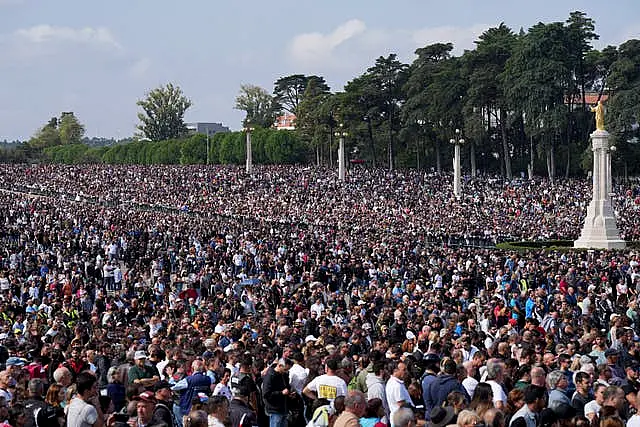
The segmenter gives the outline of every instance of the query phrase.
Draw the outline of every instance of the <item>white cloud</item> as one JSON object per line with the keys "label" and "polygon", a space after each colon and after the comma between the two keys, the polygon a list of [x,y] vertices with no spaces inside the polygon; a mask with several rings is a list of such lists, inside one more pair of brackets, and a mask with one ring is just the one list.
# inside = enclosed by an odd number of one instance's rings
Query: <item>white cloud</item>
{"label": "white cloud", "polygon": [[151,59],[144,57],[134,62],[134,64],[130,67],[129,71],[131,76],[136,78],[143,77],[151,67]]}
{"label": "white cloud", "polygon": [[357,19],[352,19],[342,24],[328,34],[316,33],[305,33],[294,37],[289,49],[292,59],[297,63],[309,65],[310,64],[319,64],[331,60],[334,50],[349,40],[363,33],[366,29],[365,23]]}
{"label": "white cloud", "polygon": [[420,29],[413,32],[412,36],[412,40],[417,47],[422,47],[430,44],[439,43],[453,43],[454,47],[453,53],[457,55],[461,55],[465,49],[472,49],[475,47],[474,43],[482,33],[492,26],[484,24],[476,24],[469,27],[444,26]]}
{"label": "white cloud", "polygon": [[120,50],[122,48],[108,28],[100,27],[96,28],[88,27],[82,28],[58,27],[44,24],[18,30],[13,34],[19,41],[26,42],[34,45],[51,44],[51,43],[76,44]]}

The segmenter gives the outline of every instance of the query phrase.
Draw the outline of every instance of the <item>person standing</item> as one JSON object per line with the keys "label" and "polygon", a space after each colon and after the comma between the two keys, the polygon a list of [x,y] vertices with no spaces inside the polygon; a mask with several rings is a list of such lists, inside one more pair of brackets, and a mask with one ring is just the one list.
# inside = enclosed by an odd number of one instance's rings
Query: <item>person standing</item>
{"label": "person standing", "polygon": [[346,396],[347,392],[347,383],[335,373],[339,370],[339,363],[337,359],[333,358],[326,361],[325,374],[315,377],[303,390],[303,394],[312,400],[319,398],[327,398],[332,404],[337,396]]}
{"label": "person standing", "polygon": [[291,360],[286,358],[280,358],[276,364],[268,368],[267,372],[263,380],[262,388],[265,405],[265,411],[269,417],[269,423],[270,427],[287,427],[287,400],[291,391],[290,390],[289,379],[288,374],[293,364]]}
{"label": "person standing", "polygon": [[394,413],[407,404],[411,404],[412,400],[404,381],[407,374],[407,368],[405,363],[392,361],[388,366],[387,371],[392,372],[391,376],[387,382],[385,390],[390,414],[391,426],[394,427],[393,421],[394,417]]}
{"label": "person standing", "polygon": [[241,382],[235,390],[234,396],[229,405],[229,416],[232,427],[257,427],[258,423],[257,416],[254,408],[249,404],[249,395],[253,392],[246,382]]}
{"label": "person standing", "polygon": [[77,394],[71,401],[67,408],[67,427],[103,427],[105,424],[105,419],[99,402],[97,390],[97,380],[95,376],[88,372],[81,372],[76,379]]}
{"label": "person standing", "polygon": [[359,419],[364,416],[367,407],[366,403],[366,399],[363,392],[357,390],[353,390],[348,392],[344,402],[345,406],[345,410],[339,415],[335,422],[334,427],[360,427]]}
{"label": "person standing", "polygon": [[205,363],[201,360],[197,359],[192,362],[192,374],[182,379],[172,387],[172,391],[181,391],[179,406],[181,415],[185,415],[189,413],[191,409],[193,398],[197,396],[199,393],[203,393],[208,396],[211,394],[211,379],[206,374]]}

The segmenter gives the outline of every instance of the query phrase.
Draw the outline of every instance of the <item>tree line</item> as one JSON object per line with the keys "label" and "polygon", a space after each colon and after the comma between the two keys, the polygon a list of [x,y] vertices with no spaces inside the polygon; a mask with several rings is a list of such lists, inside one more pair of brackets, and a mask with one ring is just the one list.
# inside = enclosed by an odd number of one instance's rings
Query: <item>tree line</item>
{"label": "tree line", "polygon": [[[241,164],[245,161],[246,151],[246,133],[242,131],[219,133],[213,135],[207,143],[207,135],[198,134],[187,137],[157,141],[138,141],[108,146],[93,147],[80,143],[48,147],[43,150],[43,157],[54,163],[73,164],[88,163],[127,164],[204,164],[208,162],[212,164]],[[300,141],[295,132],[270,129],[256,129],[251,134],[253,162],[261,164],[281,164],[304,163],[307,157],[306,147]]]}
{"label": "tree line", "polygon": [[[242,85],[234,107],[245,112],[243,127],[254,129],[254,161],[258,163],[311,163],[334,166],[337,160],[337,130],[344,135],[350,156],[362,159],[375,167],[410,167],[438,171],[449,168],[453,140],[463,139],[463,165],[473,176],[479,172],[498,172],[509,178],[519,173],[544,174],[551,178],[582,174],[591,169],[589,135],[595,128],[590,106],[598,100],[606,101],[606,125],[617,148],[613,158],[615,174],[640,172],[640,152],[638,118],[640,111],[640,40],[629,40],[619,46],[608,46],[601,50],[594,49],[593,42],[600,37],[595,31],[595,20],[576,10],[564,22],[538,23],[526,31],[515,32],[504,23],[483,32],[475,42],[475,48],[455,57],[452,43],[437,43],[418,48],[411,64],[402,63],[395,54],[379,57],[372,66],[348,82],[342,91],[332,91],[322,76],[295,74],[277,79],[272,92],[250,84]],[[205,136],[189,136],[183,118],[191,103],[178,86],[167,84],[151,91],[139,102],[139,141],[110,147],[76,148],[85,130],[72,113],[67,113],[43,126],[29,142],[25,152],[46,153],[45,159],[53,161],[98,161],[118,163],[205,163],[241,163],[244,158],[244,132],[215,135],[210,139],[207,157]],[[295,131],[280,133],[270,129],[276,117],[285,112],[295,114]]]}

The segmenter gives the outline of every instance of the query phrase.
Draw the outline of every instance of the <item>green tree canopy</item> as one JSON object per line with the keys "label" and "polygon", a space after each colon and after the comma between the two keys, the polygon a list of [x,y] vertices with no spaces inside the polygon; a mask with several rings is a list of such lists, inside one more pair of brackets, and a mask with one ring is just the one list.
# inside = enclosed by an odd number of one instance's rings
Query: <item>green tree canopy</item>
{"label": "green tree canopy", "polygon": [[264,89],[258,86],[247,84],[243,84],[240,89],[240,93],[236,98],[236,109],[247,112],[243,124],[244,128],[249,126],[256,127],[269,128],[274,124],[275,118],[279,107],[273,96],[272,96]]}
{"label": "green tree canopy", "polygon": [[138,127],[145,137],[153,141],[160,141],[174,138],[178,138],[186,134],[187,130],[183,117],[186,111],[192,104],[190,100],[184,96],[182,90],[178,86],[168,83],[167,85],[154,89],[148,93],[144,99],[138,101],[137,105],[142,108],[142,112],[137,114],[141,123]]}

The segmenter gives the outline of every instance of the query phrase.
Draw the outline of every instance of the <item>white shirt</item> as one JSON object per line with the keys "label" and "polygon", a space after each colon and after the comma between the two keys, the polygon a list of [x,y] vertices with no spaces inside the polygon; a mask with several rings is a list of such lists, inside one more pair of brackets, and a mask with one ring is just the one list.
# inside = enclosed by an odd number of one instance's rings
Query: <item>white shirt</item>
{"label": "white shirt", "polygon": [[221,395],[225,397],[230,401],[233,397],[230,388],[222,383],[218,383],[215,387],[213,393],[211,393],[215,396],[217,395]]}
{"label": "white shirt", "polygon": [[327,398],[332,404],[337,396],[346,396],[347,392],[347,385],[345,381],[339,377],[334,375],[328,375],[324,374],[313,379],[306,387],[310,390],[316,393],[318,398]]}
{"label": "white shirt", "polygon": [[290,368],[289,373],[289,379],[291,387],[299,394],[301,394],[309,371],[297,363],[293,363],[295,364]]}
{"label": "white shirt", "polygon": [[92,426],[96,423],[98,414],[95,408],[91,405],[78,398],[74,398],[66,409],[67,421],[67,427],[88,427]]}
{"label": "white shirt", "polygon": [[411,403],[411,398],[407,389],[403,381],[399,379],[392,375],[387,382],[385,390],[390,414],[390,418],[392,427],[393,427],[393,418],[394,414],[400,407],[398,402],[404,401],[406,403]]}
{"label": "white shirt", "polygon": [[501,385],[496,382],[497,381],[492,380],[488,380],[487,383],[491,386],[493,395],[493,402],[495,406],[497,404],[495,403],[502,401],[504,405],[505,404],[507,403],[507,397]]}
{"label": "white shirt", "polygon": [[462,382],[463,387],[464,387],[468,394],[470,398],[474,398],[473,397],[476,387],[479,383],[475,378],[471,377],[466,377]]}
{"label": "white shirt", "polygon": [[626,426],[629,427],[640,427],[640,415],[636,414],[637,415],[633,415],[627,422]]}

